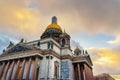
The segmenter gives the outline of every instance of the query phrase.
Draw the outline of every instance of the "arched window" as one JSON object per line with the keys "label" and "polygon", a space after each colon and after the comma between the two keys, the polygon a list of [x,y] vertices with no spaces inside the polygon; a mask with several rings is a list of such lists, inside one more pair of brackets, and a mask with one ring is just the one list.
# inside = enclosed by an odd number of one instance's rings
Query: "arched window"
{"label": "arched window", "polygon": [[65,45],[65,39],[62,39],[62,47],[66,46]]}
{"label": "arched window", "polygon": [[59,63],[60,62],[56,61],[54,63],[54,78],[57,79],[59,78]]}

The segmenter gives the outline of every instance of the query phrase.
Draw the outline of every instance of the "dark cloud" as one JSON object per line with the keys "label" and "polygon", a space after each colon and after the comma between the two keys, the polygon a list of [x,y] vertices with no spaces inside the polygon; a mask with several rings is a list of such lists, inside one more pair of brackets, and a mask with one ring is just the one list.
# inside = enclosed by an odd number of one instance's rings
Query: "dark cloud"
{"label": "dark cloud", "polygon": [[3,49],[7,49],[6,48],[9,44],[11,40],[14,44],[15,44],[19,42],[19,39],[18,39],[14,37],[10,37],[6,35],[0,34],[0,55],[2,53]]}
{"label": "dark cloud", "polygon": [[[66,23],[67,26],[72,27],[74,27],[69,31],[73,31],[75,26],[79,28],[79,31],[87,31],[93,33],[102,33],[113,34],[117,34],[119,32],[120,28],[119,25],[120,27],[120,1],[118,0],[61,0],[59,1],[55,0],[51,0],[50,2],[47,0],[43,0],[45,1],[39,1],[38,4],[40,8],[41,11],[42,9],[44,14],[45,13],[47,15],[55,14],[61,17],[69,22],[69,24]],[[65,26],[64,22],[63,23]]]}
{"label": "dark cloud", "polygon": [[[28,35],[28,33],[32,36],[30,37],[36,38],[35,36],[39,37],[42,32],[42,29],[45,29],[48,24],[50,24],[50,18],[54,15],[56,15],[58,18],[58,23],[62,26],[63,30],[64,28],[71,34],[76,34],[76,35],[82,32],[85,32],[89,34],[95,34],[104,33],[110,35],[114,35],[119,34],[120,29],[119,25],[120,27],[120,1],[118,0],[59,0],[61,1],[55,0],[28,0],[24,1],[12,0],[14,1],[6,0],[1,0],[0,3],[1,3],[0,7],[1,11],[0,12],[0,25],[4,26],[6,28],[3,28],[2,27],[1,33],[3,29],[6,30],[8,30],[12,35],[15,33],[19,33],[16,35],[20,36],[19,35],[23,37],[27,37],[28,40],[30,38],[26,36]],[[14,30],[14,32],[11,31]],[[22,17],[22,21],[21,19]]]}

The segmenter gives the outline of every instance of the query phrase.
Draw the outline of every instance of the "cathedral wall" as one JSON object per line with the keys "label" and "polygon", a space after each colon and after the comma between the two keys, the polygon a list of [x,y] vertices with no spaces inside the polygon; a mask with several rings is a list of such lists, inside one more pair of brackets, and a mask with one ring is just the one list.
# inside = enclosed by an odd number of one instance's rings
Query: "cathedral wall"
{"label": "cathedral wall", "polygon": [[[45,79],[47,78],[47,76],[52,79],[54,78],[54,62],[57,61],[58,63],[60,63],[60,60],[59,59],[53,56],[52,56],[52,59],[47,59],[45,55],[41,61],[40,63],[39,78],[44,78]],[[60,67],[59,67],[59,76],[60,76]],[[48,70],[50,70],[48,71]],[[48,55],[47,55],[48,56]],[[60,66],[60,65],[59,65]]]}
{"label": "cathedral wall", "polygon": [[62,49],[62,55],[73,55],[71,51],[67,48],[68,49]]}
{"label": "cathedral wall", "polygon": [[45,43],[40,45],[42,47],[39,47],[43,50],[46,50],[48,46],[48,45],[49,44]]}
{"label": "cathedral wall", "polygon": [[53,45],[53,51],[54,51],[58,54],[60,55],[60,48],[59,48],[55,45]]}
{"label": "cathedral wall", "polygon": [[54,63],[56,60],[59,64],[59,78],[60,76],[60,59],[57,58],[53,56],[53,59],[51,59],[50,63],[50,67],[49,71],[50,69],[49,73],[50,71],[49,76],[50,78],[54,78],[55,77],[54,75],[55,71],[54,73],[55,69],[54,71],[55,65],[54,67],[55,64]]}
{"label": "cathedral wall", "polygon": [[42,58],[40,65],[40,70],[39,68],[40,72],[39,75],[40,73],[39,77],[41,78],[45,78],[47,75],[47,61],[46,56],[43,56],[43,60]]}

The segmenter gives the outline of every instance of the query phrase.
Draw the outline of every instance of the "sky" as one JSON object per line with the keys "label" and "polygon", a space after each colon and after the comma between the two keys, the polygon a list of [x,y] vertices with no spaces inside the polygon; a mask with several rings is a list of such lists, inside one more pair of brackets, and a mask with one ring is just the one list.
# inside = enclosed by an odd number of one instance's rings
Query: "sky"
{"label": "sky", "polygon": [[93,62],[93,69],[94,75],[100,74],[103,73],[108,73],[118,80],[120,79],[120,57],[119,59],[120,53],[120,0],[0,0],[0,52],[7,47],[10,41],[14,42],[15,43],[19,42],[21,38],[23,38],[28,41],[39,39],[41,35],[49,24],[51,23],[51,17],[55,15],[58,19],[58,23],[64,31],[64,29],[71,37],[71,41],[72,49],[73,49],[77,46],[84,49],[88,50]]}

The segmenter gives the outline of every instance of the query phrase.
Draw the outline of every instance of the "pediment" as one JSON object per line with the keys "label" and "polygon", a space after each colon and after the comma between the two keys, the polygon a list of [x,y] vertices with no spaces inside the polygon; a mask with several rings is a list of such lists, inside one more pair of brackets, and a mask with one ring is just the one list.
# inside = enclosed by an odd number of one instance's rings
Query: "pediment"
{"label": "pediment", "polygon": [[25,44],[18,44],[14,46],[6,51],[5,50],[5,54],[11,54],[21,52],[30,51],[28,50],[33,50],[33,48]]}

